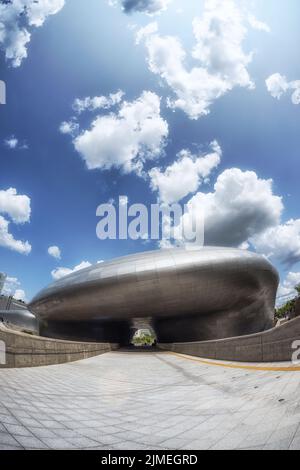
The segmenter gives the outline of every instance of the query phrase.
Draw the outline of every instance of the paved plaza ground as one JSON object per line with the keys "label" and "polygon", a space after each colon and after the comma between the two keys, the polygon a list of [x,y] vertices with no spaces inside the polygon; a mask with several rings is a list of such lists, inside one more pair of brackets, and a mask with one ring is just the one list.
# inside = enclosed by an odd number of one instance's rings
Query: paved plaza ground
{"label": "paved plaza ground", "polygon": [[137,352],[117,351],[93,358],[69,364],[27,369],[4,369],[0,371],[0,449],[188,449],[300,449],[300,372],[283,370],[287,365],[273,364],[279,370],[271,371],[269,365],[263,365],[263,370],[234,367],[227,363],[216,364],[164,352]]}

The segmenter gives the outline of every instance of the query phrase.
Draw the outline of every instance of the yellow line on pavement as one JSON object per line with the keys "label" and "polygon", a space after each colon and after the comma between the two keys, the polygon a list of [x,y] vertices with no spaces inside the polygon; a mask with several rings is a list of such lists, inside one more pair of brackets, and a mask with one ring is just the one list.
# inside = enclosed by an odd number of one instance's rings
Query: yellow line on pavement
{"label": "yellow line on pavement", "polygon": [[207,365],[233,369],[242,369],[256,371],[263,371],[286,372],[293,372],[300,371],[300,366],[288,366],[284,367],[284,366],[280,367],[270,366],[255,366],[240,364],[225,363],[205,360],[196,358],[196,357],[178,353],[172,352],[168,352],[168,354],[176,356],[180,358]]}

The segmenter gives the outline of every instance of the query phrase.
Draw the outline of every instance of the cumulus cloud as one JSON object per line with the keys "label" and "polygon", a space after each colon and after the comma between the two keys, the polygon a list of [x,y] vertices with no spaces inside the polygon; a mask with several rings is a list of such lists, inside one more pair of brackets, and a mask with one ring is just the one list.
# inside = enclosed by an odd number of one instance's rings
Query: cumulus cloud
{"label": "cumulus cloud", "polygon": [[64,7],[64,0],[13,0],[0,2],[0,48],[4,51],[6,59],[11,62],[13,67],[19,67],[24,59],[27,57],[27,46],[31,38],[31,32],[34,28],[41,27],[44,23],[48,16],[57,14]]}
{"label": "cumulus cloud", "polygon": [[141,29],[137,34],[137,42],[144,41],[147,49],[149,69],[154,73],[160,76],[173,92],[174,97],[168,98],[169,107],[182,109],[191,119],[196,119],[209,113],[213,102],[237,86],[253,89],[254,85],[248,71],[248,66],[252,60],[253,54],[245,52],[243,48],[243,43],[247,33],[248,18],[242,12],[233,0],[206,0],[203,15],[194,19],[193,28],[196,43],[191,53],[192,57],[197,61],[197,65],[189,69],[186,64],[187,54],[178,38],[171,36],[162,36],[158,34],[156,22]]}
{"label": "cumulus cloud", "polygon": [[[160,99],[154,92],[144,91],[139,98],[131,102],[122,100],[117,111],[102,115],[98,115],[92,122],[90,128],[79,131],[78,135],[73,137],[73,143],[76,150],[82,157],[86,163],[88,169],[103,169],[120,168],[126,173],[134,171],[140,174],[146,159],[154,159],[162,153],[168,134],[168,123],[160,116]],[[64,122],[63,127],[67,129]]]}
{"label": "cumulus cloud", "polygon": [[83,99],[78,98],[74,101],[73,106],[74,111],[79,114],[86,110],[93,111],[101,109],[109,109],[114,106],[118,104],[122,101],[124,94],[120,89],[117,93],[111,94],[107,97],[105,96],[87,97]]}
{"label": "cumulus cloud", "polygon": [[271,31],[270,27],[266,23],[259,20],[252,14],[249,14],[248,16],[248,20],[251,27],[254,29],[268,33],[272,32]]}
{"label": "cumulus cloud", "polygon": [[[9,217],[16,224],[21,224],[29,222],[31,213],[30,198],[25,195],[18,195],[16,188],[11,188],[7,190],[0,190],[0,214],[3,214]],[[10,221],[0,215],[0,246],[16,251],[22,254],[29,254],[31,250],[31,246],[28,241],[25,242],[15,239],[9,231]]]}
{"label": "cumulus cloud", "polygon": [[26,296],[26,294],[24,290],[22,289],[17,289],[14,294],[14,297],[17,301],[18,300],[25,302],[27,301]]}
{"label": "cumulus cloud", "polygon": [[280,100],[282,96],[288,92],[292,92],[291,99],[293,104],[298,105],[300,104],[300,80],[292,81],[289,82],[286,77],[278,73],[276,73],[267,78],[266,83],[267,88],[272,97]]}
{"label": "cumulus cloud", "polygon": [[277,226],[280,222],[283,207],[282,198],[273,194],[272,180],[260,179],[255,172],[249,171],[244,172],[239,169],[234,168],[226,170],[220,174],[214,186],[214,191],[209,193],[198,192],[187,204],[188,210],[182,217],[176,233],[184,233],[182,228],[191,226],[193,221],[197,220],[198,214],[201,218],[204,212],[205,228],[205,245],[232,246],[236,247],[240,246],[256,235],[262,233],[270,227]]}
{"label": "cumulus cloud", "polygon": [[16,299],[19,300],[23,300],[21,301],[26,302],[26,295],[24,290],[20,288],[21,285],[19,280],[15,277],[7,277],[3,288],[3,294],[8,296],[12,296]]}
{"label": "cumulus cloud", "polygon": [[12,136],[4,140],[4,142],[5,146],[9,148],[11,150],[21,150],[28,149],[28,145],[24,142],[23,143],[19,141],[20,140],[13,135]]}
{"label": "cumulus cloud", "polygon": [[253,243],[257,251],[264,254],[268,257],[280,262],[287,267],[290,267],[299,262],[300,262],[300,219],[296,220],[292,219],[283,224],[279,224],[276,226],[270,228],[260,235],[254,238]]}
{"label": "cumulus cloud", "polygon": [[136,38],[136,44],[139,45],[143,40],[147,40],[151,35],[153,35],[158,32],[158,23],[156,22],[153,22],[149,23],[145,26],[139,29],[136,33],[135,40]]}
{"label": "cumulus cloud", "polygon": [[289,272],[286,277],[286,278],[280,286],[278,292],[278,298],[282,297],[297,296],[297,292],[294,288],[300,284],[300,272]]}
{"label": "cumulus cloud", "polygon": [[281,99],[282,95],[286,93],[289,87],[287,79],[285,77],[278,73],[272,75],[267,79],[266,80],[266,85],[269,92],[274,98]]}
{"label": "cumulus cloud", "polygon": [[18,139],[13,136],[11,136],[11,137],[5,140],[4,142],[7,147],[11,149],[16,149],[18,146]]}
{"label": "cumulus cloud", "polygon": [[57,14],[63,7],[65,2],[64,0],[28,0],[23,3],[26,3],[27,13],[29,24],[30,26],[41,27],[44,23],[48,16]]}
{"label": "cumulus cloud", "polygon": [[273,193],[273,180],[259,178],[255,172],[235,168],[226,170],[220,174],[214,186],[214,191],[207,193],[199,192],[188,201],[186,213],[181,217],[180,223],[173,229],[175,243],[185,243],[180,235],[187,233],[192,224],[202,229],[201,222],[204,218],[205,245],[230,246],[246,249],[253,248],[256,252],[289,269],[300,261],[300,219],[292,219],[286,222],[282,221],[284,206],[281,197]]}
{"label": "cumulus cloud", "polygon": [[7,190],[0,190],[0,213],[10,216],[13,221],[18,224],[28,222],[30,219],[31,211],[30,202],[30,198],[25,195],[19,195],[14,187]]}
{"label": "cumulus cloud", "polygon": [[[51,274],[53,278],[53,279],[58,280],[66,276],[81,270],[89,267],[93,265],[90,262],[86,261],[82,261],[81,263],[77,265],[73,268],[61,267],[52,271]],[[100,264],[104,262],[104,260],[98,260],[96,264]]]}
{"label": "cumulus cloud", "polygon": [[66,121],[62,122],[59,128],[60,132],[63,134],[76,135],[76,134],[79,130],[79,124],[73,119],[69,120],[71,121]]}
{"label": "cumulus cloud", "polygon": [[116,5],[120,3],[124,12],[128,14],[141,12],[145,13],[149,15],[153,15],[158,14],[166,10],[168,6],[173,0],[110,0],[110,5]]}
{"label": "cumulus cloud", "polygon": [[82,261],[80,264],[75,266],[74,268],[60,267],[52,271],[51,274],[53,278],[53,279],[58,280],[62,278],[75,272],[79,271],[88,267],[91,266],[91,263],[87,261]]}
{"label": "cumulus cloud", "polygon": [[179,201],[189,194],[195,192],[204,181],[208,178],[211,173],[220,163],[222,152],[220,147],[216,141],[211,143],[212,152],[206,155],[197,156],[192,154],[189,150],[183,150],[178,154],[178,158],[173,164],[169,166],[163,171],[159,168],[154,168],[150,170],[149,174],[151,181],[151,186],[153,191],[158,191],[160,201],[169,204]]}
{"label": "cumulus cloud", "polygon": [[48,249],[48,254],[54,258],[58,260],[61,259],[61,251],[59,247],[57,246],[50,246]]}
{"label": "cumulus cloud", "polygon": [[19,253],[27,255],[31,252],[31,246],[28,241],[26,241],[16,240],[10,232],[9,234],[9,221],[2,216],[0,214],[0,246],[10,249]]}

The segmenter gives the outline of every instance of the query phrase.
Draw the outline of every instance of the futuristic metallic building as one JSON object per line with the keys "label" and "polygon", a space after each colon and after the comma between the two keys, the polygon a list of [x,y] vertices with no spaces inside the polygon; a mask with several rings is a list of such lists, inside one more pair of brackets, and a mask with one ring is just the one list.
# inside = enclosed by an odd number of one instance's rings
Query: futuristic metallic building
{"label": "futuristic metallic building", "polygon": [[[29,311],[25,302],[16,299],[12,296],[2,295],[0,293],[0,322],[10,328],[23,332],[34,334],[39,334],[39,323],[35,316]],[[6,275],[2,275],[3,282],[5,282]],[[0,274],[0,283],[1,281],[1,272]]]}
{"label": "futuristic metallic building", "polygon": [[128,256],[92,266],[65,277],[46,288],[35,297],[29,307],[42,321],[42,334],[60,338],[116,341],[126,345],[134,333],[131,328],[138,318],[151,323],[159,342],[194,341],[230,337],[263,331],[273,326],[275,299],[279,280],[277,272],[265,258],[246,251],[228,248],[205,247],[195,250],[175,249],[142,253]]}
{"label": "futuristic metallic building", "polygon": [[3,324],[9,328],[23,332],[37,335],[39,332],[38,321],[34,315],[26,309],[19,309],[17,310],[0,310],[0,320]]}

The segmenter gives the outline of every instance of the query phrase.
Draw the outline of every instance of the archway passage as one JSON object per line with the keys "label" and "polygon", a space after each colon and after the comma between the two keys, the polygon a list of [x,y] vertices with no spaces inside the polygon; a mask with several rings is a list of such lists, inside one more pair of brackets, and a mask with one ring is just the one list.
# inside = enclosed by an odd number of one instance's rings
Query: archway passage
{"label": "archway passage", "polygon": [[160,318],[135,318],[125,321],[120,319],[112,321],[74,322],[67,322],[49,321],[42,324],[40,330],[41,336],[66,340],[94,342],[107,342],[116,344],[121,347],[149,347],[154,346],[158,343],[174,343],[203,341],[221,339],[247,335],[266,330],[264,317],[256,314],[264,307],[258,301],[244,309],[244,317],[241,318],[239,308],[233,308],[229,313],[228,311],[189,316],[179,316]]}
{"label": "archway passage", "polygon": [[148,318],[137,318],[130,321],[115,320],[117,321],[93,322],[42,322],[40,330],[41,336],[65,340],[75,341],[98,342],[106,342],[113,343],[126,348],[137,349],[145,347],[149,349],[156,346],[157,342],[157,335],[155,329],[152,325],[152,320]]}
{"label": "archway passage", "polygon": [[146,348],[150,349],[151,347],[155,347],[157,342],[157,337],[152,324],[153,323],[151,318],[136,318],[131,321],[131,338],[130,343],[135,349],[142,348]]}
{"label": "archway passage", "polygon": [[126,346],[130,345],[132,334],[129,321],[119,321],[88,322],[53,322],[55,321],[42,322],[40,330],[40,335],[46,337],[60,339],[64,340],[94,342],[107,342],[116,344],[122,346]]}

